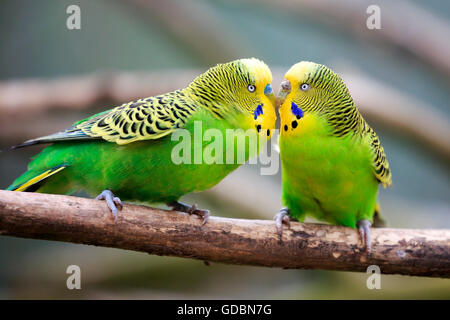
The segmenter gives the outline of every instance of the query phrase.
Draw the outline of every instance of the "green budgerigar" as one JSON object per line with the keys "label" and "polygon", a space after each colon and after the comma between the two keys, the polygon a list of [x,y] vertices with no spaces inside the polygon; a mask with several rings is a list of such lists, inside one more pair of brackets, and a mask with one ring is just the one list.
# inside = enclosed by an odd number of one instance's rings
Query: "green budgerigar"
{"label": "green budgerigar", "polygon": [[[199,215],[206,221],[210,212],[178,202],[179,198],[188,193],[205,190],[215,185],[242,163],[199,162],[180,163],[173,160],[173,149],[181,142],[171,138],[171,134],[183,129],[192,135],[192,140],[203,138],[195,136],[195,127],[201,125],[201,133],[213,128],[226,136],[227,131],[239,129],[254,131],[258,138],[264,139],[270,135],[275,123],[274,97],[271,86],[272,77],[270,69],[260,60],[253,58],[237,60],[213,67],[199,76],[186,88],[158,96],[140,99],[97,114],[76,123],[65,131],[27,141],[17,147],[46,143],[52,143],[31,161],[26,172],[14,181],[8,190],[64,194],[84,191],[100,199],[105,199],[115,218],[122,205],[120,200],[150,203],[165,203],[173,209]],[[201,140],[200,149],[193,147],[186,150],[193,158],[198,156],[197,152],[203,152],[214,139]],[[231,148],[238,149],[243,147],[223,142],[223,155],[229,154]],[[245,148],[245,160],[256,155]]]}
{"label": "green budgerigar", "polygon": [[282,202],[285,207],[276,215],[277,229],[281,237],[283,223],[289,224],[290,218],[302,221],[306,215],[334,224],[358,228],[366,250],[370,250],[370,228],[374,219],[378,217],[377,193],[379,182],[384,186],[391,186],[391,172],[382,146],[375,132],[365,121],[359,112],[346,86],[339,76],[325,66],[310,62],[301,62],[294,65],[285,75],[285,79],[282,83],[279,96],[280,102],[281,130],[279,140],[279,145],[282,167]]}

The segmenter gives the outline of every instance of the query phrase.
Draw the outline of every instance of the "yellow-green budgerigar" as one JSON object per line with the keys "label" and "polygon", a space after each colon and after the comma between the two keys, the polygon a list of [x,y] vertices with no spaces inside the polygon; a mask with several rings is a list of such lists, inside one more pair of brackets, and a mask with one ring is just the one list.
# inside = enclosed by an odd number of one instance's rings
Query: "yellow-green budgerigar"
{"label": "yellow-green budgerigar", "polygon": [[[64,194],[84,191],[105,200],[115,217],[122,206],[121,200],[151,203],[165,203],[176,210],[197,214],[206,221],[210,212],[178,202],[179,198],[187,193],[205,190],[215,185],[241,164],[239,163],[173,163],[172,150],[179,142],[171,139],[171,134],[185,128],[194,138],[194,127],[200,123],[203,133],[208,129],[218,129],[225,137],[228,130],[241,129],[259,132],[258,137],[270,136],[275,124],[274,96],[271,89],[272,74],[266,64],[255,58],[237,60],[212,67],[192,81],[186,88],[157,96],[140,99],[94,115],[78,122],[64,131],[27,141],[17,147],[46,143],[53,143],[32,159],[26,172],[14,181],[7,190]],[[194,148],[194,142],[189,153],[202,152],[212,141],[202,141],[200,150]],[[243,147],[224,143],[223,153],[231,152],[225,148],[241,148]],[[245,149],[245,160],[256,155]]]}
{"label": "yellow-green budgerigar", "polygon": [[285,74],[285,79],[282,83],[279,96],[280,102],[281,130],[279,140],[279,145],[282,167],[282,202],[285,207],[276,216],[277,229],[281,237],[283,223],[289,224],[290,217],[302,221],[306,215],[335,224],[358,229],[366,249],[370,251],[370,227],[378,212],[377,197],[378,185],[391,186],[391,172],[382,146],[375,132],[365,121],[359,112],[346,86],[339,76],[324,65],[304,61],[296,64]]}

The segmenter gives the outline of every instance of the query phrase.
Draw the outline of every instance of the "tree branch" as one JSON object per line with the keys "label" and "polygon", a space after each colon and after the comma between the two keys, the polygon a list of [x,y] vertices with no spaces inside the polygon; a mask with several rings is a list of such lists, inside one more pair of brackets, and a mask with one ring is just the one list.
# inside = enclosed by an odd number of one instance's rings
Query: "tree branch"
{"label": "tree branch", "polygon": [[119,216],[118,221],[114,222],[104,202],[88,199],[67,196],[14,192],[0,190],[0,234],[21,237],[62,241],[125,249],[146,252],[152,254],[192,258],[209,261],[246,265],[287,268],[320,269],[348,271],[365,271],[369,265],[379,265],[383,274],[398,274],[439,277],[450,277],[450,230],[372,229],[373,244],[371,254],[366,254],[360,249],[359,238],[356,231],[345,227],[314,224],[292,223],[291,229],[284,232],[282,243],[277,237],[274,221],[235,219],[212,217],[206,225],[201,228],[201,220],[186,214],[134,205],[125,205]]}

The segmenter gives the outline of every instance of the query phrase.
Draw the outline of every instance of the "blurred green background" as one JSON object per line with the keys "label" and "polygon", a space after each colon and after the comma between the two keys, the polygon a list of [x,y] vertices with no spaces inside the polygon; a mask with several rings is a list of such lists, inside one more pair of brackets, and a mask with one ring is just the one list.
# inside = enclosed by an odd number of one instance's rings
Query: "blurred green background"
{"label": "blurred green background", "polygon": [[[30,157],[42,148],[36,147],[10,151],[8,147],[30,138],[64,129],[76,120],[126,101],[179,88],[212,65],[238,58],[254,56],[264,60],[274,71],[274,88],[276,92],[283,75],[293,63],[309,60],[325,64],[341,74],[365,117],[379,134],[392,168],[394,186],[380,192],[381,205],[390,227],[407,228],[450,228],[449,104],[450,98],[450,52],[449,35],[450,3],[443,1],[287,1],[194,1],[92,0],[88,1],[44,0],[1,0],[0,5],[0,164],[0,188],[5,188],[25,169]],[[382,290],[367,290],[365,274],[344,272],[274,269],[215,264],[207,266],[201,261],[156,256],[128,251],[45,241],[0,237],[0,298],[193,298],[281,299],[424,298],[450,298],[450,280],[394,276],[382,276]],[[260,176],[258,166],[244,165],[210,191],[186,196],[184,200],[212,210],[212,215],[270,219],[280,207],[280,175]],[[82,290],[67,290],[65,269],[72,264],[80,265],[82,273]],[[381,30],[370,30],[366,27],[367,7],[373,3],[381,8]],[[81,30],[67,30],[67,7],[73,3],[81,7]],[[106,90],[102,85],[109,86],[109,91],[90,98],[91,91]],[[54,87],[55,79],[66,83],[65,87]]]}

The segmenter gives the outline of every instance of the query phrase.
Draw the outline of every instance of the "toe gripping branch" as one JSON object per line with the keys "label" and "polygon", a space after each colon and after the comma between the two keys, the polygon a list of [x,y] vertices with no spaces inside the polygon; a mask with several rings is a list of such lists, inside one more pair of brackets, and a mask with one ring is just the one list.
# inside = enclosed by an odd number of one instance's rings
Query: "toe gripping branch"
{"label": "toe gripping branch", "polygon": [[372,224],[369,220],[364,219],[357,222],[357,226],[361,239],[364,249],[365,247],[366,252],[370,252],[371,248],[371,237],[370,228]]}
{"label": "toe gripping branch", "polygon": [[276,223],[277,234],[278,233],[281,241],[282,237],[283,227],[282,229],[283,224],[286,224],[289,229],[290,227],[290,215],[289,217],[290,212],[289,208],[283,208],[275,215],[274,219]]}
{"label": "toe gripping branch", "polygon": [[107,189],[103,191],[94,199],[99,200],[105,200],[107,204],[107,205],[111,211],[114,219],[116,221],[118,217],[118,210],[122,210],[122,203],[119,197],[115,197],[112,191],[111,191]]}
{"label": "toe gripping branch", "polygon": [[206,224],[209,219],[210,215],[210,211],[208,210],[203,209],[199,209],[195,203],[191,206],[190,206],[184,203],[176,201],[174,201],[167,204],[173,210],[187,213],[191,215],[196,215],[199,217],[203,219],[202,224],[202,226]]}

